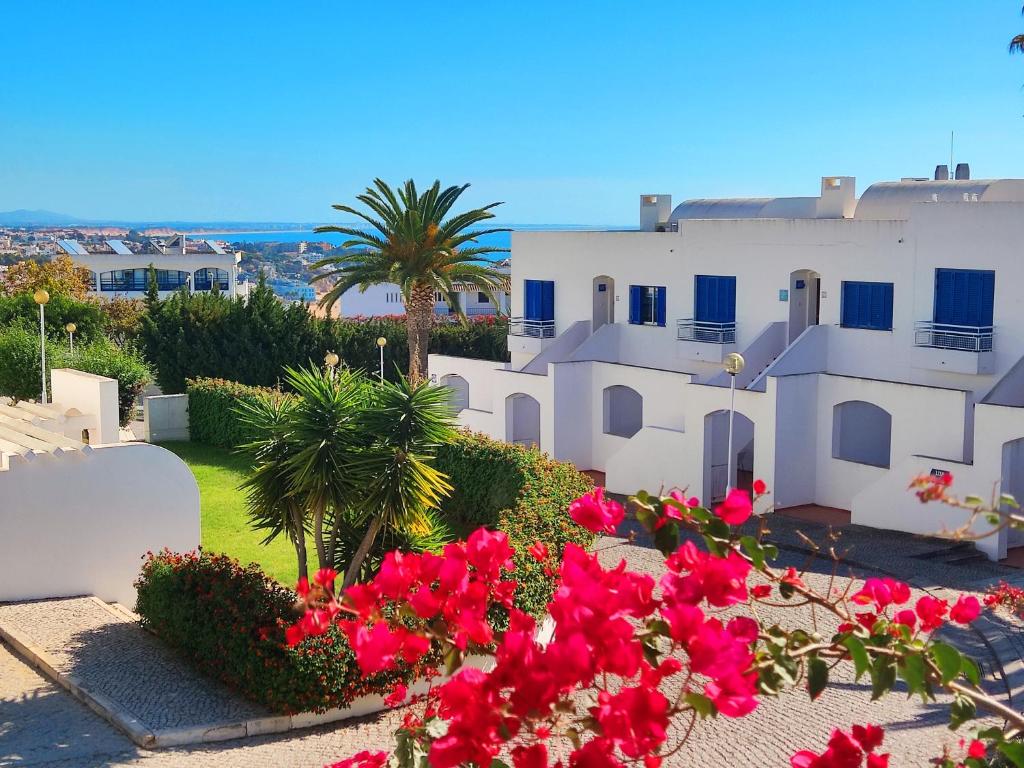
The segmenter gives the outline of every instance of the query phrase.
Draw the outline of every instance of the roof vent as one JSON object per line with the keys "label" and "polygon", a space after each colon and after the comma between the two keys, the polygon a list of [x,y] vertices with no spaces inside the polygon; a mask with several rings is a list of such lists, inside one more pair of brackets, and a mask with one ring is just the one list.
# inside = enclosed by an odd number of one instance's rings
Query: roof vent
{"label": "roof vent", "polygon": [[968,163],[957,163],[955,171],[955,180],[970,180],[970,169]]}
{"label": "roof vent", "polygon": [[949,179],[949,169],[948,165],[943,164],[936,166],[934,176],[934,180],[939,181],[945,181]]}

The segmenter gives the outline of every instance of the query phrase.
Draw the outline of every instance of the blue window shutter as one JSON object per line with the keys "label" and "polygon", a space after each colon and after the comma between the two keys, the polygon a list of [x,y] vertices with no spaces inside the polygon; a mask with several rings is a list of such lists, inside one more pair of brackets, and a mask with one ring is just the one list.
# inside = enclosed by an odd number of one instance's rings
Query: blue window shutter
{"label": "blue window shutter", "polygon": [[541,314],[540,319],[546,321],[554,321],[554,281],[540,281],[540,294]]}
{"label": "blue window shutter", "polygon": [[720,323],[735,322],[736,276],[722,276],[696,275],[695,283],[694,319],[698,321]]}
{"label": "blue window shutter", "polygon": [[736,276],[720,277],[721,289],[724,294],[722,304],[722,318],[720,322],[727,323],[735,322],[736,314]]}
{"label": "blue window shutter", "polygon": [[533,280],[524,280],[524,319],[533,320],[539,319],[539,297],[538,293],[539,285],[537,281]]}
{"label": "blue window shutter", "polygon": [[843,281],[842,288],[841,323],[843,327],[877,330],[892,330],[893,300],[893,284],[889,283],[850,281]]}
{"label": "blue window shutter", "polygon": [[710,296],[712,285],[712,278],[704,275],[695,276],[694,288],[695,292],[694,301],[694,319],[697,321],[710,321]]}
{"label": "blue window shutter", "polygon": [[632,285],[629,288],[629,323],[634,324],[641,324],[642,296],[642,286]]}
{"label": "blue window shutter", "polygon": [[994,271],[987,270],[937,269],[935,279],[935,297],[933,315],[934,322],[938,324],[977,327],[991,326],[993,322],[994,294]]}
{"label": "blue window shutter", "polygon": [[656,321],[658,325],[664,327],[666,324],[666,287],[657,287],[656,297],[657,295],[656,312]]}

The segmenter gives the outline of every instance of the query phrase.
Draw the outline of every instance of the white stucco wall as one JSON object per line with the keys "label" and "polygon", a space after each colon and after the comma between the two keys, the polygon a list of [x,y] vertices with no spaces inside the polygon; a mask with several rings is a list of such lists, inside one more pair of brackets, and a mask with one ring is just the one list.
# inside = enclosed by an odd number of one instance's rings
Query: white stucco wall
{"label": "white stucco wall", "polygon": [[37,456],[33,460],[13,462],[8,470],[0,472],[0,602],[88,594],[134,607],[134,583],[146,552],[166,547],[179,552],[196,548],[200,541],[199,491],[191,471],[177,456],[157,446],[140,443],[98,446],[88,454],[76,451],[59,456]]}

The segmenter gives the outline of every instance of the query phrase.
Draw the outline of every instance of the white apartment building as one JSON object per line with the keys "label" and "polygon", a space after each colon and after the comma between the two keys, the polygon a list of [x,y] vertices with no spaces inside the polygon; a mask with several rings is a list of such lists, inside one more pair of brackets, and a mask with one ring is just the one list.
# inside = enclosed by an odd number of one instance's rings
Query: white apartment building
{"label": "white apartment building", "polygon": [[164,239],[153,238],[143,245],[112,239],[96,243],[65,239],[58,240],[57,244],[62,252],[91,272],[91,291],[103,298],[123,297],[139,298],[146,294],[150,264],[156,269],[158,288],[162,298],[187,285],[192,291],[210,291],[216,285],[221,292],[232,297],[238,295],[237,267],[242,254],[226,252],[215,240],[190,240],[182,233]]}
{"label": "white apartment building", "polygon": [[[342,295],[338,303],[338,316],[347,318],[362,317],[372,317],[405,314],[405,305],[399,285],[386,283],[368,286],[364,292],[357,287],[350,288]],[[501,314],[508,315],[510,310],[510,299],[508,290],[496,291],[494,296],[498,301],[498,307],[488,299],[486,294],[466,285],[456,283],[454,287],[460,298],[462,309],[468,317],[483,316]],[[449,315],[452,310],[441,294],[436,293],[434,312],[439,315]],[[495,265],[499,271],[510,272],[510,265],[507,259]]]}
{"label": "white apartment building", "polygon": [[[575,232],[514,232],[510,364],[433,355],[429,361],[432,378],[455,388],[461,424],[507,441],[534,444],[557,458],[605,473],[608,489],[625,493],[683,486],[709,504],[722,497],[728,484],[744,488],[754,476],[767,480],[776,508],[812,505],[849,510],[854,523],[922,534],[961,526],[965,516],[937,505],[922,505],[905,489],[913,475],[952,471],[958,491],[990,497],[998,488],[1024,498],[1024,264],[1024,180],[971,180],[965,164],[951,181],[941,165],[933,178],[875,183],[857,199],[853,177],[825,177],[817,197],[689,200],[673,208],[668,195],[642,195],[639,231]],[[734,350],[745,356],[746,367],[736,378],[733,478],[728,476],[729,375],[722,370],[723,357]],[[1019,533],[1003,531],[977,543],[990,558],[1024,542]]]}

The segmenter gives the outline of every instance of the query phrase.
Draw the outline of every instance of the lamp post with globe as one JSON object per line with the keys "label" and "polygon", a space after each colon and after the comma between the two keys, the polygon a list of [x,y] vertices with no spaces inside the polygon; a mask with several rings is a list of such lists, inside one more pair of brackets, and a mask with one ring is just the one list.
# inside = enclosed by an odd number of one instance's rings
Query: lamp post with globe
{"label": "lamp post with globe", "polygon": [[39,305],[40,329],[41,374],[41,404],[47,405],[46,368],[45,339],[45,306],[48,302],[50,298],[49,292],[41,287],[34,292],[33,297],[34,301]]}
{"label": "lamp post with globe", "polygon": [[324,362],[330,377],[333,380],[336,368],[341,360],[335,352],[331,351],[325,354]]}
{"label": "lamp post with globe", "polygon": [[723,364],[724,370],[730,375],[730,402],[728,432],[728,461],[726,494],[733,489],[735,466],[735,457],[733,453],[733,435],[735,408],[735,377],[745,368],[745,359],[738,353],[733,352],[726,356]]}
{"label": "lamp post with globe", "polygon": [[73,344],[73,338],[77,328],[76,324],[70,321],[65,327],[68,333],[69,337],[69,350],[72,355],[74,351]]}
{"label": "lamp post with globe", "polygon": [[377,338],[376,343],[379,349],[379,357],[380,361],[379,376],[382,384],[384,380],[384,349],[387,343],[387,339],[382,336]]}

